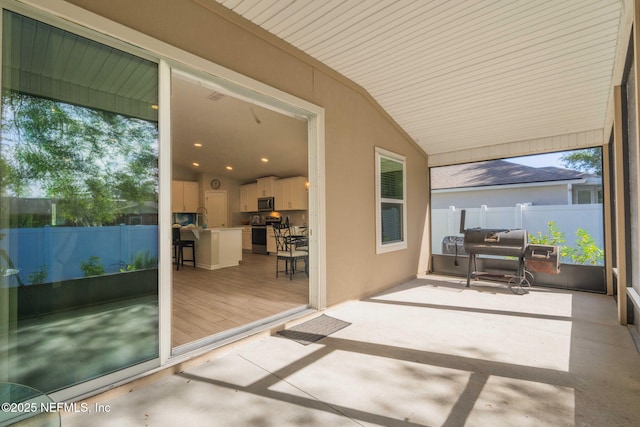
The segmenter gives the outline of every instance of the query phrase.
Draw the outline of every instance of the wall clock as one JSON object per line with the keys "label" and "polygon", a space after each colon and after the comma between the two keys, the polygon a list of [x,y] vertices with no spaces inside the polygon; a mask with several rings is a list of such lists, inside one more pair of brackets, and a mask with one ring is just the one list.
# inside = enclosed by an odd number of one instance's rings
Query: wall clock
{"label": "wall clock", "polygon": [[220,188],[221,184],[221,181],[217,179],[212,179],[210,183],[210,184],[213,189],[216,189]]}

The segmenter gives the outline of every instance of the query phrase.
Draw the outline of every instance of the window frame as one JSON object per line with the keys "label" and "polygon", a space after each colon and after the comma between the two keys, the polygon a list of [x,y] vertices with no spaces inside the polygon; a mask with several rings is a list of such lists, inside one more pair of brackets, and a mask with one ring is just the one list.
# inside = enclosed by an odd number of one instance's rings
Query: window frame
{"label": "window frame", "polygon": [[[574,204],[592,204],[594,203],[594,192],[595,192],[593,188],[577,188],[576,190],[575,199],[574,198],[575,202]],[[589,202],[587,203],[583,203],[583,201],[581,201],[581,194],[587,194],[588,192],[589,198]]]}
{"label": "window frame", "polygon": [[[406,157],[379,147],[375,147],[375,189],[376,193],[375,200],[376,228],[376,254],[380,254],[407,249],[407,214]],[[383,159],[394,161],[402,164],[402,199],[395,199],[383,198],[381,192],[382,188],[381,171],[381,163]],[[394,203],[402,206],[401,222],[401,240],[385,243],[382,240],[382,203]]]}

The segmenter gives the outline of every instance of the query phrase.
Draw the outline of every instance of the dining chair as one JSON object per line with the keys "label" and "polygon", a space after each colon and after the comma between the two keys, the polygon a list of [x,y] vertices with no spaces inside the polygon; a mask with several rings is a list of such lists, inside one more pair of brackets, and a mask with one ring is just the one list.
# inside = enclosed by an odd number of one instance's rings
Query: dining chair
{"label": "dining chair", "polygon": [[295,240],[295,245],[296,249],[304,251],[309,252],[309,248],[308,229],[306,226],[295,226],[290,228],[292,236]]}
{"label": "dining chair", "polygon": [[[288,274],[291,281],[294,273],[295,274],[297,266],[297,261],[301,260],[305,262],[305,271],[308,275],[308,251],[301,250],[296,247],[296,240],[292,235],[288,224],[276,223],[272,225],[276,242],[277,255],[276,258],[276,277],[283,271]],[[279,264],[281,260],[285,261],[285,270],[280,270]]]}
{"label": "dining chair", "polygon": [[[173,257],[176,261],[177,270],[180,270],[180,265],[184,266],[185,261],[193,263],[194,269],[196,265],[195,246],[195,240],[183,240],[181,237],[181,229],[178,227],[172,227],[172,241],[174,253]],[[191,248],[191,259],[184,259],[184,248]]]}

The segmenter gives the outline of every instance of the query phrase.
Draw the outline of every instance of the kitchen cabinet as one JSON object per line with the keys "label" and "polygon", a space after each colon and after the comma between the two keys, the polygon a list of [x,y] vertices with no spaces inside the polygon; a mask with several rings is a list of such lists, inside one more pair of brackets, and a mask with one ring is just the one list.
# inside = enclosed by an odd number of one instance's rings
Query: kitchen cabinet
{"label": "kitchen cabinet", "polygon": [[276,241],[274,233],[273,228],[272,226],[267,226],[266,234],[267,240],[267,252],[270,254],[274,254],[277,252],[277,248]]}
{"label": "kitchen cabinet", "polygon": [[242,234],[242,249],[247,251],[251,251],[252,249],[252,228],[250,227],[243,227]]}
{"label": "kitchen cabinet", "polygon": [[180,231],[183,239],[195,240],[196,260],[196,267],[208,270],[212,270],[239,265],[242,258],[241,238],[242,228],[239,227],[235,228],[195,229],[184,228]]}
{"label": "kitchen cabinet", "polygon": [[307,183],[308,181],[306,177],[294,177],[292,178],[280,179],[276,181],[274,186],[275,196],[275,211],[298,210],[308,210],[308,188]]}
{"label": "kitchen cabinet", "polygon": [[174,180],[172,183],[172,212],[182,212],[195,213],[199,206],[199,186],[198,182],[192,181],[182,181]]}
{"label": "kitchen cabinet", "polygon": [[275,197],[274,190],[274,184],[279,180],[275,177],[266,177],[264,178],[259,178],[257,181],[257,185],[258,197]]}
{"label": "kitchen cabinet", "polygon": [[253,184],[242,185],[240,188],[240,212],[257,212],[258,210],[257,202],[258,196],[258,183],[251,183]]}

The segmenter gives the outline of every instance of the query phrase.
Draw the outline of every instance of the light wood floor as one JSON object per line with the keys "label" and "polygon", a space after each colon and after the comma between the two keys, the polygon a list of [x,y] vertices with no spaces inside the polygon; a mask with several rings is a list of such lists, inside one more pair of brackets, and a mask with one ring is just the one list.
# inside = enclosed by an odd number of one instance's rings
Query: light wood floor
{"label": "light wood floor", "polygon": [[[194,268],[186,264],[177,271],[173,268],[173,315],[172,346],[176,347],[203,338],[308,304],[308,277],[302,272],[295,273],[292,280],[282,272],[276,280],[275,269],[276,257],[243,252],[243,259],[240,265],[211,271]],[[300,262],[299,267],[302,271],[304,263]],[[280,261],[280,267],[284,269],[284,262]]]}

